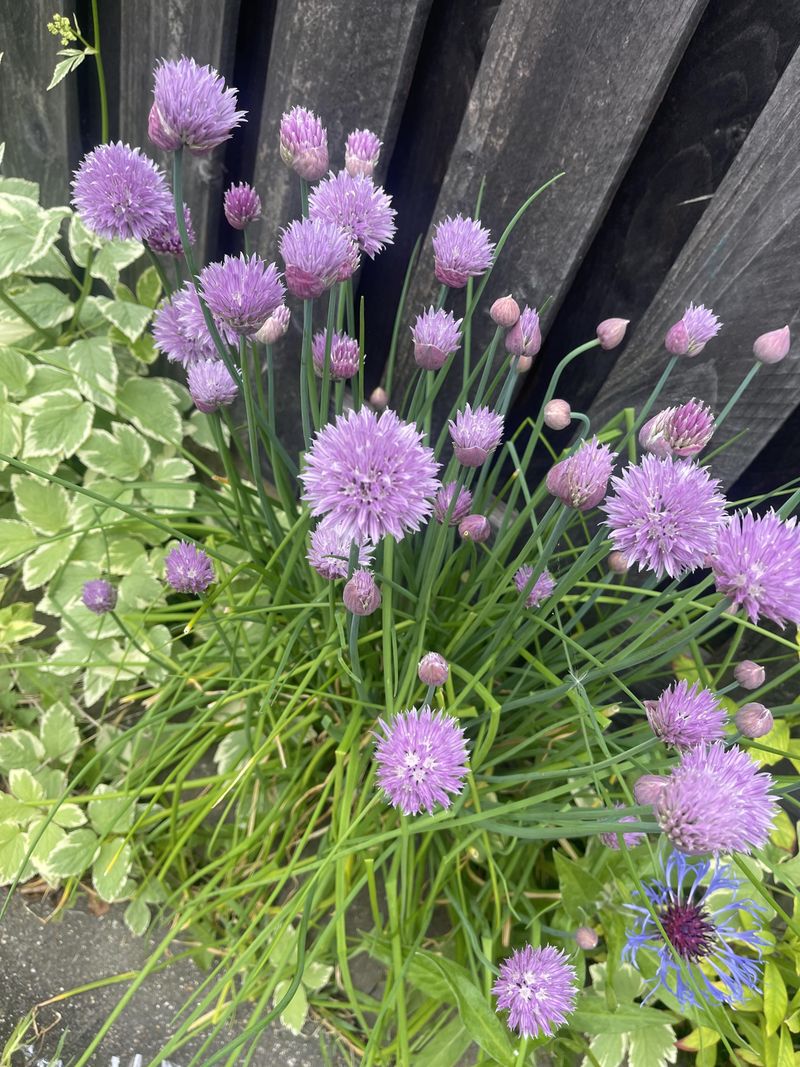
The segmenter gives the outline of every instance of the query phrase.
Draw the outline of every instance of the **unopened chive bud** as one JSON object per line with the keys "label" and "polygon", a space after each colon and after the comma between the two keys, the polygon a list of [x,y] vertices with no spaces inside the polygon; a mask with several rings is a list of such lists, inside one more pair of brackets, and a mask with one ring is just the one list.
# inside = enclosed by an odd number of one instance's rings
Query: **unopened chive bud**
{"label": "unopened chive bud", "polygon": [[766,675],[764,667],[750,660],[740,661],[734,669],[734,677],[737,683],[743,688],[750,690],[760,687],[764,683]]}
{"label": "unopened chive bud", "polygon": [[491,526],[487,517],[479,514],[472,514],[463,519],[459,524],[458,529],[462,539],[480,543],[486,542],[489,538],[491,534]]}
{"label": "unopened chive bud", "polygon": [[286,305],[281,304],[276,309],[266,320],[254,336],[255,340],[263,344],[274,344],[284,336],[288,329],[291,317],[289,309]]}
{"label": "unopened chive bud", "polygon": [[545,405],[543,418],[545,425],[554,430],[562,430],[569,426],[571,419],[571,408],[568,402],[562,399],[552,399]]}
{"label": "unopened chive bud", "polygon": [[381,603],[381,595],[372,574],[366,570],[357,570],[346,584],[343,591],[343,599],[345,606],[353,615],[366,616],[371,614],[377,610]]}
{"label": "unopened chive bud", "polygon": [[774,721],[771,711],[762,704],[753,702],[742,706],[737,713],[735,719],[736,725],[743,736],[752,739],[756,739],[764,736],[772,730]]}
{"label": "unopened chive bud", "polygon": [[604,350],[611,350],[618,346],[624,338],[630,321],[622,318],[608,318],[599,323],[596,329],[596,334],[601,346]]}
{"label": "unopened chive bud", "polygon": [[504,329],[511,329],[516,323],[520,316],[520,309],[516,300],[510,295],[497,299],[492,305],[490,311],[490,316],[495,323],[497,325]]}
{"label": "unopened chive bud", "polygon": [[774,364],[783,360],[788,353],[790,346],[790,333],[788,325],[783,328],[768,332],[758,337],[753,345],[753,352],[757,359],[766,364]]}
{"label": "unopened chive bud", "polygon": [[389,400],[388,393],[380,386],[374,389],[371,394],[369,400],[371,407],[378,411],[382,411],[388,406]]}
{"label": "unopened chive bud", "polygon": [[418,676],[420,681],[427,686],[441,687],[446,683],[449,675],[449,666],[447,662],[439,653],[429,652],[420,661],[418,667]]}
{"label": "unopened chive bud", "polygon": [[633,789],[634,798],[637,804],[644,805],[651,805],[656,802],[667,782],[666,777],[648,774],[644,774],[635,783]]}
{"label": "unopened chive bud", "polygon": [[587,926],[580,926],[575,933],[575,940],[579,948],[585,951],[591,951],[599,944],[599,937],[595,930]]}
{"label": "unopened chive bud", "polygon": [[629,568],[628,562],[623,553],[615,550],[609,553],[607,560],[609,568],[612,572],[621,574],[626,572]]}

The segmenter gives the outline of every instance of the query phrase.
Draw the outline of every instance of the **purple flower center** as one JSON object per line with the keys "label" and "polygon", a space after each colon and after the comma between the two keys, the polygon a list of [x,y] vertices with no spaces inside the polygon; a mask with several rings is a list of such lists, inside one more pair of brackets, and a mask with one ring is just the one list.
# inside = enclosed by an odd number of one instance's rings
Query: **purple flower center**
{"label": "purple flower center", "polygon": [[671,901],[660,913],[659,917],[668,939],[680,956],[689,961],[695,962],[711,953],[714,934],[714,926],[709,920],[706,912],[702,905],[677,901]]}

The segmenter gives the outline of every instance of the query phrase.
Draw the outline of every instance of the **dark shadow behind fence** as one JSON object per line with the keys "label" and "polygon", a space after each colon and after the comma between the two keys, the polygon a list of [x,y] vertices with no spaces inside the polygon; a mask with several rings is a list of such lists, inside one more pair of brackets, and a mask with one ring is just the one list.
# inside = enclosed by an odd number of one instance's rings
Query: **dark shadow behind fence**
{"label": "dark shadow behind fence", "polygon": [[[543,351],[518,391],[512,416],[518,422],[537,406],[554,365],[565,351],[591,336],[597,321],[614,314],[633,320],[623,347],[574,363],[558,391],[598,426],[621,406],[641,403],[663,368],[662,334],[690,299],[713,305],[726,326],[719,339],[677,379],[664,399],[674,401],[697,395],[719,409],[745,374],[755,335],[788,323],[794,334],[800,312],[800,111],[800,0],[599,0],[251,0],[100,0],[102,46],[109,82],[111,135],[152,150],[145,136],[154,62],[184,54],[214,65],[237,87],[249,121],[233,140],[191,167],[186,190],[204,258],[238,250],[238,237],[223,223],[220,194],[231,181],[252,180],[265,203],[256,248],[268,259],[276,258],[278,229],[299,212],[298,186],[277,156],[280,114],[295,103],[314,108],[328,127],[333,167],[342,165],[344,139],[351,128],[369,126],[385,144],[377,176],[394,196],[400,230],[396,245],[362,270],[358,286],[366,305],[367,374],[371,385],[380,380],[408,254],[419,235],[424,249],[411,284],[410,316],[433,296],[430,226],[445,213],[472,212],[482,177],[487,183],[482,218],[496,236],[527,194],[561,169],[565,176],[536,204],[509,243],[486,293],[490,300],[512,289],[520,301],[546,306]],[[0,140],[7,142],[3,172],[38,180],[45,204],[66,202],[72,168],[100,136],[96,90],[90,64],[46,94],[58,44],[45,30],[54,6],[51,0],[0,0]],[[728,423],[740,436],[714,465],[733,493],[770,491],[798,473],[797,433],[800,429],[800,357],[795,354],[758,377]],[[279,394],[286,417],[296,410],[297,332],[282,345]],[[410,371],[410,345],[403,339],[398,356],[398,388]],[[83,28],[92,25],[88,0],[79,0],[75,9]],[[486,324],[478,321],[474,330],[479,344]]]}

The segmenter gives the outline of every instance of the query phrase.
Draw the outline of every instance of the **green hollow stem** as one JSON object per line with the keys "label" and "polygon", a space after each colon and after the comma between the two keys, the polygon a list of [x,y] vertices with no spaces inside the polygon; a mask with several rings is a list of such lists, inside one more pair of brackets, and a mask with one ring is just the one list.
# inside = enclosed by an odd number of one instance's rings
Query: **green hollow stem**
{"label": "green hollow stem", "polygon": [[281,531],[276,518],[272,504],[266,492],[261,467],[258,439],[253,411],[253,400],[248,355],[244,338],[240,342],[240,363],[242,371],[243,389],[247,419],[247,429],[250,457],[251,472],[256,488],[263,516],[269,528],[274,545],[279,544],[282,538]]}
{"label": "green hollow stem", "polygon": [[751,367],[740,384],[734,392],[715,420],[715,428],[717,431],[738,402],[757,374],[762,367],[762,363],[757,360]]}
{"label": "green hollow stem", "polygon": [[101,115],[101,143],[106,144],[109,140],[109,114],[107,93],[100,39],[99,6],[98,0],[92,0],[93,43],[99,94]]}
{"label": "green hollow stem", "polygon": [[300,392],[301,420],[305,449],[309,450],[312,434],[310,399],[310,389],[313,377],[313,368],[311,364],[311,337],[313,317],[313,301],[304,299],[304,319],[300,367]]}

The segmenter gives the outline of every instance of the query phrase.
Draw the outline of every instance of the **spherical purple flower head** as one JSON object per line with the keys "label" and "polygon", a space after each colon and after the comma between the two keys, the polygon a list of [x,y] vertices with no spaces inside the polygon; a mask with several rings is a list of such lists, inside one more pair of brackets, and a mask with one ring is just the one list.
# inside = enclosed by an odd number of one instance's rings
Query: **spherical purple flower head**
{"label": "spherical purple flower head", "polygon": [[665,348],[674,355],[696,356],[704,348],[706,343],[717,335],[722,325],[717,316],[703,305],[696,306],[690,303],[681,319],[670,328],[665,337]]}
{"label": "spherical purple flower head", "polygon": [[190,364],[187,371],[188,389],[197,409],[202,412],[209,413],[216,411],[223,405],[230,405],[237,396],[238,386],[221,360],[199,360]]}
{"label": "spherical purple flower head", "polygon": [[456,719],[440,711],[434,712],[426,705],[419,710],[412,708],[395,715],[389,724],[379,718],[378,725],[384,734],[376,733],[375,761],[378,765],[377,782],[392,807],[399,808],[404,815],[415,815],[424,809],[431,815],[437,803],[446,809],[452,804],[451,796],[462,793],[466,774],[468,753],[463,730]]}
{"label": "spherical purple flower head", "polygon": [[666,744],[681,750],[685,750],[698,744],[723,738],[726,712],[712,692],[695,682],[690,686],[686,680],[680,680],[663,691],[658,699],[644,701],[648,721],[655,735]]}
{"label": "spherical purple flower head", "polygon": [[303,499],[309,503],[313,515],[330,515],[332,521],[343,524],[351,540],[377,542],[388,534],[400,541],[408,530],[417,530],[432,510],[432,500],[440,486],[436,474],[439,466],[431,449],[421,443],[422,433],[413,425],[401,421],[394,411],[386,410],[379,415],[365,407],[357,412],[351,410],[318,432],[305,458],[305,465],[300,477],[304,484]]}
{"label": "spherical purple flower head", "polygon": [[[706,860],[690,862],[679,852],[670,852],[665,864],[661,861],[660,877],[642,883],[646,903],[625,905],[634,918],[622,955],[623,960],[630,960],[638,970],[638,952],[648,949],[657,954],[658,968],[645,1002],[662,988],[676,996],[682,1007],[701,1004],[705,1000],[732,1003],[740,1002],[747,992],[758,992],[761,969],[759,962],[737,951],[736,942],[746,945],[760,956],[760,947],[767,943],[756,931],[742,928],[740,912],[745,912],[758,922],[764,922],[763,906],[741,894],[743,883],[729,868]],[[638,890],[634,890],[634,898],[641,898]],[[661,927],[656,923],[653,912],[657,915]]]}
{"label": "spherical purple flower head", "polygon": [[328,170],[327,132],[315,114],[309,110],[296,106],[282,116],[280,127],[280,156],[284,163],[291,168],[302,178],[308,181],[315,181],[322,177]]}
{"label": "spherical purple flower head", "polygon": [[467,402],[463,411],[457,412],[455,421],[449,421],[449,430],[456,458],[461,465],[472,468],[481,466],[501,442],[503,433],[503,417],[486,407],[478,407],[473,411]]}
{"label": "spherical purple flower head", "polygon": [[585,512],[596,506],[604,497],[616,456],[608,446],[600,444],[595,436],[589,441],[583,442],[573,454],[555,464],[547,474],[546,485],[549,492],[564,502],[568,506]]}
{"label": "spherical purple flower head", "polygon": [[253,338],[263,344],[272,345],[282,338],[287,333],[291,318],[290,310],[285,304],[281,304],[267,319]]}
{"label": "spherical purple flower head", "polygon": [[[332,336],[328,368],[331,379],[336,380],[345,380],[351,378],[357,374],[360,366],[360,353],[358,341],[343,333],[335,332]],[[327,330],[322,330],[315,335],[312,342],[312,358],[315,372],[319,377],[323,377],[325,372]]]}
{"label": "spherical purple flower head", "polygon": [[[150,231],[146,239],[147,245],[154,251],[161,254],[175,256],[182,256],[183,250],[174,204],[172,204],[160,224]],[[195,242],[195,235],[188,206],[184,203],[183,208],[188,240],[190,245]]]}
{"label": "spherical purple flower head", "polygon": [[336,282],[345,280],[353,274],[358,265],[358,247],[340,227],[326,220],[318,219],[294,220],[282,234],[280,240],[280,251],[285,264],[285,275],[287,286],[292,294],[302,299],[313,299],[319,297]]}
{"label": "spherical purple flower head", "polygon": [[555,1029],[564,1024],[575,1006],[577,976],[565,953],[550,946],[536,948],[527,945],[515,952],[500,965],[500,974],[491,991],[497,999],[497,1011],[509,1010],[508,1027],[523,1037],[535,1038],[541,1034],[551,1035]]}
{"label": "spherical purple flower head", "polygon": [[250,337],[255,334],[265,321],[282,303],[285,291],[275,264],[267,264],[257,255],[247,256],[241,254],[237,257],[225,256],[222,263],[211,263],[200,272],[199,281],[203,297],[212,314],[240,336]]}
{"label": "spherical purple flower head", "polygon": [[676,849],[688,854],[747,852],[766,843],[777,809],[770,791],[773,781],[768,773],[762,772],[748,754],[736,746],[728,748],[718,741],[710,745],[697,746],[682,754],[681,761],[671,772],[654,806],[657,821]]}
{"label": "spherical purple flower head", "polygon": [[168,553],[165,560],[166,578],[172,588],[181,593],[198,594],[204,592],[215,579],[214,570],[211,561],[205,551],[192,544],[182,541]]}
{"label": "spherical purple flower head", "polygon": [[327,220],[343,229],[365,254],[372,258],[388,244],[392,244],[396,229],[393,219],[397,213],[391,207],[391,198],[368,177],[353,177],[345,169],[335,175],[331,174],[313,189],[309,198],[309,217]]}
{"label": "spherical purple flower head", "polygon": [[382,143],[376,135],[367,129],[357,129],[348,135],[345,150],[345,167],[348,173],[354,176],[360,176],[371,177],[377,164]]}
{"label": "spherical purple flower head", "polygon": [[629,465],[620,476],[612,479],[615,495],[608,497],[603,507],[607,515],[606,521],[614,548],[622,552],[629,564],[637,563],[640,569],[651,569],[661,578],[665,573],[674,578],[705,565],[707,558],[714,552],[718,537],[725,524],[724,498],[718,490],[719,482],[711,478],[707,469],[689,461],[646,455],[639,465]]}
{"label": "spherical purple flower head", "polygon": [[[525,601],[525,607],[534,608],[551,596],[555,588],[555,580],[548,570],[544,570],[535,581],[529,591]],[[520,567],[514,575],[514,582],[518,591],[522,593],[528,585],[533,575],[533,567],[527,564]]]}
{"label": "spherical purple flower head", "polygon": [[718,591],[728,597],[736,608],[742,607],[752,622],[757,622],[762,615],[784,628],[786,621],[800,625],[800,530],[795,516],[784,521],[772,509],[762,516],[737,512],[720,532],[711,563]]}
{"label": "spherical purple flower head", "polygon": [[713,435],[715,426],[714,418],[709,407],[693,399],[683,405],[662,410],[644,424],[639,433],[639,442],[643,449],[659,457],[674,456],[685,458],[697,455],[708,443]]}
{"label": "spherical purple flower head", "polygon": [[[607,847],[615,851],[620,850],[620,834],[616,831],[607,831],[599,834],[598,836],[601,842]],[[646,835],[641,832],[621,833],[623,846],[626,848],[633,848],[642,843],[645,839]],[[620,823],[630,823],[640,821],[637,817],[630,815],[619,818]],[[623,808],[623,804],[617,804],[615,808]]]}
{"label": "spherical purple flower head", "polygon": [[236,110],[237,94],[235,89],[225,87],[224,79],[211,66],[200,66],[193,59],[182,57],[176,61],[161,60],[154,70],[154,102],[149,116],[148,130],[151,140],[164,151],[174,151],[184,145],[194,154],[204,154],[231,137],[233,129],[242,123],[246,112]]}
{"label": "spherical purple flower head", "polygon": [[107,239],[132,239],[143,240],[156,228],[161,226],[172,205],[172,198],[161,170],[137,148],[119,142],[101,145],[86,155],[76,171],[72,182],[73,202],[82,221],[88,229]]}
{"label": "spherical purple flower head", "polygon": [[[352,538],[344,528],[328,520],[324,520],[311,532],[309,549],[307,558],[312,567],[326,580],[333,580],[347,577],[350,554],[353,542]],[[359,568],[365,569],[370,566],[374,549],[372,545],[365,543],[359,545],[357,564]]]}
{"label": "spherical purple flower head", "polygon": [[483,274],[491,265],[494,246],[490,239],[490,233],[477,221],[459,214],[454,217],[448,216],[437,224],[432,241],[435,261],[435,276],[439,282],[452,288],[464,288],[469,278]]}
{"label": "spherical purple flower head", "polygon": [[452,313],[431,307],[418,316],[411,330],[414,343],[414,357],[417,364],[424,369],[432,371],[440,369],[450,355],[458,350],[461,340],[460,326],[463,320],[455,320]]}
{"label": "spherical purple flower head", "polygon": [[446,521],[451,525],[458,525],[460,521],[468,515],[472,504],[472,494],[466,487],[459,488],[457,499],[453,505],[453,499],[458,484],[455,480],[446,484],[437,492],[433,505],[433,514],[436,521],[442,524]]}
{"label": "spherical purple flower head", "polygon": [[521,313],[519,318],[506,335],[505,344],[507,351],[519,357],[533,357],[539,353],[542,341],[539,317],[538,312],[534,309],[526,306]]}
{"label": "spherical purple flower head", "polygon": [[244,230],[247,225],[260,217],[262,209],[260,197],[254,188],[247,183],[242,182],[237,185],[230,185],[224,196],[224,214],[230,226],[238,230]]}
{"label": "spherical purple flower head", "polygon": [[[153,325],[153,333],[157,348],[172,362],[179,362],[187,366],[198,360],[214,360],[219,358],[215,344],[208,330],[196,290],[191,283],[187,283],[183,289],[164,302],[156,314]],[[229,343],[236,343],[238,337],[226,326],[217,320],[216,325],[223,338]]]}
{"label": "spherical purple flower head", "polygon": [[82,602],[90,611],[97,615],[102,615],[115,609],[117,601],[117,591],[111,583],[103,579],[94,579],[83,583]]}

